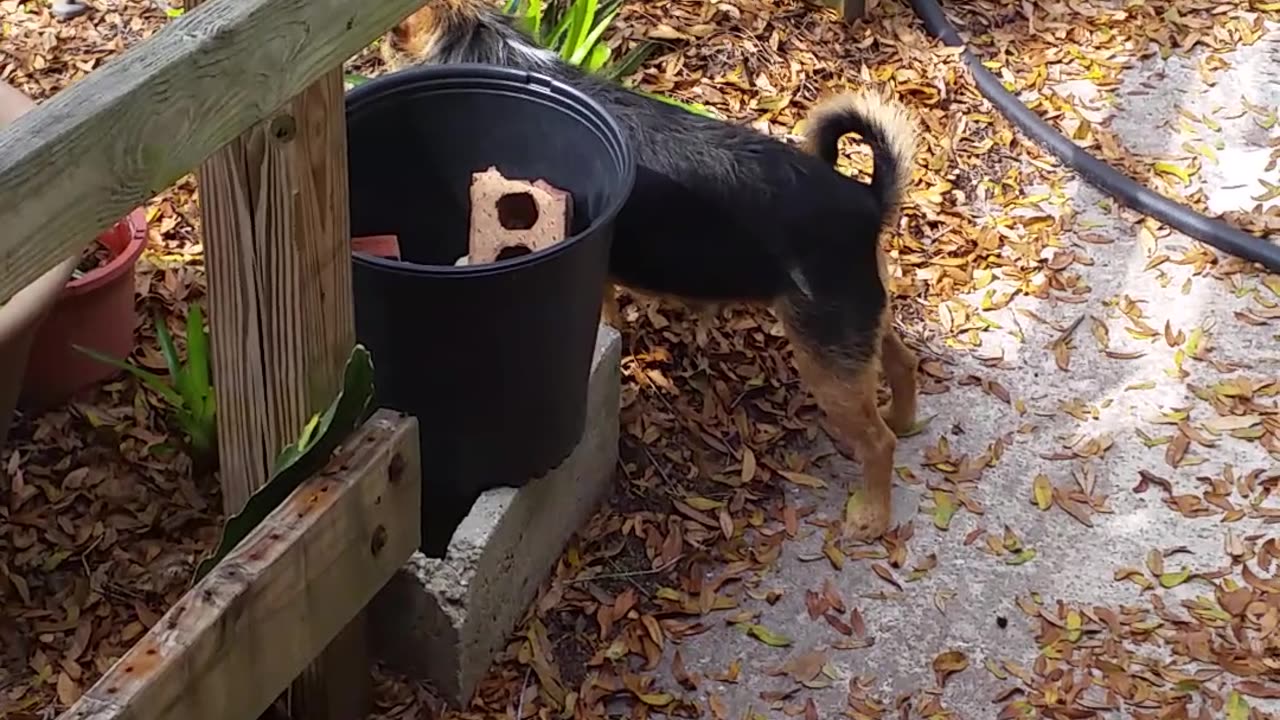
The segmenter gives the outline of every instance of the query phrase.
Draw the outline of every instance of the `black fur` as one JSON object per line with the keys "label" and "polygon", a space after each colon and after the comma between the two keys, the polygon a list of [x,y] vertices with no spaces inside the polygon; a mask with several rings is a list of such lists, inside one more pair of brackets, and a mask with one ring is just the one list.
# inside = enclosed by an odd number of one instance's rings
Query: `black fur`
{"label": "black fur", "polygon": [[[698,301],[737,300],[777,303],[791,331],[841,365],[866,363],[878,350],[878,335],[888,298],[878,268],[877,245],[884,221],[897,199],[898,160],[872,122],[848,112],[831,113],[814,132],[818,156],[749,129],[700,116],[584,72],[537,48],[500,13],[467,5],[466,11],[440,11],[433,24],[434,39],[416,61],[428,63],[485,62],[541,72],[573,86],[604,104],[628,135],[637,160],[636,188],[617,219],[610,270],[617,283],[636,289]],[[834,170],[838,138],[856,130],[873,146],[874,180],[871,186],[848,178]]]}

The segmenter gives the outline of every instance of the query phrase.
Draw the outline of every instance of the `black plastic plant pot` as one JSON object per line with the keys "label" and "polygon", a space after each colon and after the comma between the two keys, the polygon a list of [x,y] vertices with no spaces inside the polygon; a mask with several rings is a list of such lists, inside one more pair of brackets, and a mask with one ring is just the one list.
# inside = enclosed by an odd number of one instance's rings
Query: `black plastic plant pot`
{"label": "black plastic plant pot", "polygon": [[[495,487],[520,486],[565,461],[584,433],[587,391],[615,217],[632,190],[635,172],[631,150],[617,123],[600,105],[571,87],[543,76],[495,66],[458,64],[417,68],[377,78],[351,91],[346,99],[352,237],[398,236],[400,261],[353,253],[353,278],[357,335],[373,354],[376,403],[415,415],[420,425],[423,477],[422,551],[441,557],[453,532],[481,492]],[[572,194],[570,236],[543,250],[491,263],[454,267],[468,249],[470,175],[491,167],[512,179],[543,180]]]}

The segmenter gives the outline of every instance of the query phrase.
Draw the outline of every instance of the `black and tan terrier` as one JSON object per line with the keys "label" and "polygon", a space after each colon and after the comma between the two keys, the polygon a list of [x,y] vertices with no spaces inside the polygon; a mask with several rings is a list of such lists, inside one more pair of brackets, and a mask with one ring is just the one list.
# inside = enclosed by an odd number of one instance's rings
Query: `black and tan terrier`
{"label": "black and tan terrier", "polygon": [[[892,327],[887,272],[879,241],[882,232],[896,225],[898,207],[915,155],[915,131],[905,108],[872,92],[842,94],[817,106],[808,119],[808,152],[745,128],[694,114],[579,70],[534,43],[486,0],[434,0],[394,28],[384,43],[384,57],[393,70],[413,64],[488,63],[539,72],[569,84],[600,102],[616,119],[631,143],[638,164],[634,190],[617,218],[610,262],[610,277],[617,285],[700,304],[730,301],[771,304],[785,326],[801,376],[826,415],[828,430],[842,453],[855,455],[863,466],[868,498],[853,519],[852,535],[869,541],[883,534],[891,519],[891,488],[896,435],[913,425],[916,409],[916,359]],[[873,178],[868,185],[834,170],[841,136],[857,132],[873,151]],[[882,368],[893,396],[887,408],[877,408],[877,370]],[[604,312],[616,325],[616,301],[610,288]]]}

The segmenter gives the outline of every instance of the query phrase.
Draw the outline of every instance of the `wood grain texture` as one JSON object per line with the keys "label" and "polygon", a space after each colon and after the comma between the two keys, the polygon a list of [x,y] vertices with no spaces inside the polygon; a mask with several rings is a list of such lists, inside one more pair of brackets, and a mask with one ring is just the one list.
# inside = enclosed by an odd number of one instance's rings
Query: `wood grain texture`
{"label": "wood grain texture", "polygon": [[210,298],[211,341],[218,401],[219,457],[226,511],[236,512],[265,480],[277,454],[296,437],[311,415],[324,409],[338,391],[344,364],[355,341],[349,242],[349,206],[342,79],[338,71],[331,72],[275,114],[214,154],[197,173]]}
{"label": "wood grain texture", "polygon": [[[345,360],[355,341],[350,256],[349,210],[342,72],[335,68],[270,117],[212,155],[198,174],[209,288],[215,382],[219,399],[219,454],[224,502],[229,512],[237,511],[266,480],[277,453],[295,439],[311,415],[324,409],[339,390]],[[367,715],[373,699],[363,613],[359,614],[310,665],[288,695],[291,716],[311,720],[360,720]]]}
{"label": "wood grain texture", "polygon": [[422,0],[216,0],[183,15],[155,35],[63,91],[0,132],[0,270],[0,303],[68,256],[74,255],[101,231],[188,172],[215,151],[301,93],[321,75],[330,72],[422,4]]}
{"label": "wood grain texture", "polygon": [[304,483],[208,575],[167,612],[60,720],[250,720],[255,719],[372,597],[417,548],[419,540],[420,465],[416,420],[382,409],[335,456],[324,471]]}

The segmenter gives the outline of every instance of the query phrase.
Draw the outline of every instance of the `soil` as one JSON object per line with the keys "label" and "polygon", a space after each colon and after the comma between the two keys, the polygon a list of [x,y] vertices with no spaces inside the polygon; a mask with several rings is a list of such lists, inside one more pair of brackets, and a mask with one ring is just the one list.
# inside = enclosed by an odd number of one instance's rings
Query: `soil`
{"label": "soil", "polygon": [[109,248],[102,244],[96,241],[91,244],[82,250],[81,257],[75,269],[75,276],[78,277],[85,274],[106,264],[111,258],[111,252]]}

